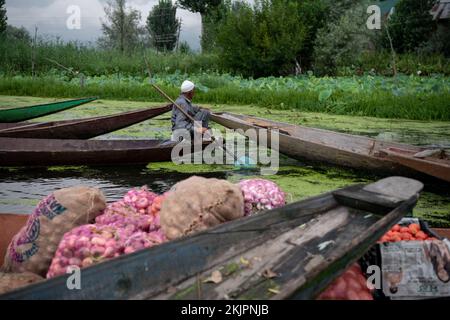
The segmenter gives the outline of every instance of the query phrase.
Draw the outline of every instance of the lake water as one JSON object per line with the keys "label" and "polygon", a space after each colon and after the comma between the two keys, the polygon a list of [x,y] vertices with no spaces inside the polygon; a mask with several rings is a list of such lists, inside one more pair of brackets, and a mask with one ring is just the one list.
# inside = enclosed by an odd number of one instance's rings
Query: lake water
{"label": "lake water", "polygon": [[[260,175],[258,170],[244,170],[224,169],[211,172],[208,166],[187,169],[169,164],[161,165],[98,168],[78,167],[29,169],[25,168],[0,168],[0,212],[11,213],[29,214],[40,199],[57,189],[81,185],[97,187],[103,191],[109,202],[118,200],[131,188],[146,185],[155,192],[162,193],[168,190],[173,184],[195,174],[229,180],[233,182]],[[282,121],[356,134],[371,136],[383,140],[394,141],[419,145],[429,145],[450,146],[450,122],[430,122],[394,120],[304,113],[290,110],[284,111],[276,110],[269,113],[262,108],[252,107],[224,106],[220,110],[250,114]],[[302,199],[356,183],[368,183],[376,180],[380,177],[351,170],[324,166],[311,165],[283,157],[279,174],[268,178],[278,183],[289,195],[289,201]],[[415,215],[426,219],[435,225],[450,227],[450,191],[447,184],[436,184],[427,187],[415,211]],[[170,137],[168,113],[157,118],[96,139],[127,139],[166,138]],[[100,101],[95,113],[91,106],[85,106],[38,120],[45,121],[68,119],[115,113],[141,107],[149,104]]]}

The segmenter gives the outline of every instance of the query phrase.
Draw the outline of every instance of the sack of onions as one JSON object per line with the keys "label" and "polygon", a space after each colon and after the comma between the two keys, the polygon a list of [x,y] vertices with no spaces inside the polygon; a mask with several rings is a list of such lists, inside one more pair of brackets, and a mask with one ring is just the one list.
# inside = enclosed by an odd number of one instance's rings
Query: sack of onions
{"label": "sack of onions", "polygon": [[40,202],[28,220],[26,224],[12,240],[8,248],[3,269],[4,271],[17,273],[30,272],[41,276],[45,276],[54,256],[59,244],[65,233],[80,225],[92,222],[96,217],[102,213],[106,206],[105,198],[100,190],[95,188],[81,187],[73,187],[59,190],[50,195]]}

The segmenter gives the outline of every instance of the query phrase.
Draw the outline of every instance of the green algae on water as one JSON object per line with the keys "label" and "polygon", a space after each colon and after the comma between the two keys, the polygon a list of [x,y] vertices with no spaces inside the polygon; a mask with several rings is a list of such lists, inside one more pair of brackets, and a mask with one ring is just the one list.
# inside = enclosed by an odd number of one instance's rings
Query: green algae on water
{"label": "green algae on water", "polygon": [[151,163],[146,167],[153,172],[158,171],[176,173],[188,173],[186,174],[193,173],[191,174],[200,173],[226,172],[236,169],[232,166],[228,165],[219,165],[197,164],[186,164],[178,165],[171,162],[162,162],[158,163]]}
{"label": "green algae on water", "polygon": [[59,172],[70,171],[74,171],[81,172],[89,169],[89,167],[85,166],[50,166],[52,167],[47,167],[47,171],[52,172]]}

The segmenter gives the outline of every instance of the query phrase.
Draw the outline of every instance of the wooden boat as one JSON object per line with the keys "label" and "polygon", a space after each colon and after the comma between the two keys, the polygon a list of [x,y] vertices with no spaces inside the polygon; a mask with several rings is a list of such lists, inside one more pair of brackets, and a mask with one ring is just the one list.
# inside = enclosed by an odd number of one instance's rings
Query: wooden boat
{"label": "wooden boat", "polygon": [[[66,284],[68,275],[49,280],[3,295],[0,299],[268,299],[313,299],[347,268],[361,257],[387,231],[415,206],[424,184],[415,180],[399,177],[391,177],[367,186],[361,185],[346,188],[253,216],[226,223],[197,234],[95,265],[82,270],[82,290],[69,290]],[[214,271],[220,271],[223,280],[215,282],[207,280]]]}
{"label": "wooden boat", "polygon": [[0,231],[1,229],[0,236],[0,268],[3,263],[7,248],[10,242],[14,235],[18,233],[25,224],[29,216],[25,214],[20,215],[18,214],[0,214]]}
{"label": "wooden boat", "polygon": [[32,123],[0,130],[0,137],[19,138],[48,139],[88,139],[112,132],[158,116],[171,110],[172,105],[167,106],[127,112],[119,114],[85,119],[40,123]]}
{"label": "wooden boat", "polygon": [[86,98],[82,99],[79,99],[46,104],[16,108],[0,109],[0,122],[8,123],[15,122],[19,122],[28,120],[59,112],[85,104],[96,100],[98,98]]}
{"label": "wooden boat", "polygon": [[342,166],[390,174],[398,174],[414,176],[419,172],[450,182],[450,154],[443,150],[428,150],[424,148],[404,144],[381,141],[362,136],[357,136],[325,130],[283,123],[250,116],[238,115],[230,113],[214,113],[211,117],[213,121],[232,129],[238,129],[279,130],[279,152],[296,159],[324,162]]}
{"label": "wooden boat", "polygon": [[0,130],[11,129],[11,128],[20,127],[20,126],[32,124],[33,123],[27,122],[19,122],[15,123],[0,123]]}
{"label": "wooden boat", "polygon": [[[115,165],[146,164],[150,162],[156,162],[171,161],[171,157],[172,149],[177,143],[171,141],[157,140],[73,140],[0,138],[0,166],[18,167],[21,166],[41,166],[64,165]],[[189,150],[193,151],[194,147],[189,144]],[[210,143],[204,143],[201,147],[205,147]]]}

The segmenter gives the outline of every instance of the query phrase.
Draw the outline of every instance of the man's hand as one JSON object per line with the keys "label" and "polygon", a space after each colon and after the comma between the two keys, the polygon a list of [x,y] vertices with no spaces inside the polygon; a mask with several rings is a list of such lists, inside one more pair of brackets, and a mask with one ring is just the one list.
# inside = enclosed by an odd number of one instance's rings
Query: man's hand
{"label": "man's hand", "polygon": [[208,131],[208,128],[202,128],[204,127],[196,129],[199,130],[196,132],[203,134]]}

